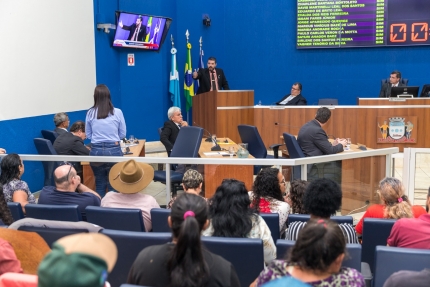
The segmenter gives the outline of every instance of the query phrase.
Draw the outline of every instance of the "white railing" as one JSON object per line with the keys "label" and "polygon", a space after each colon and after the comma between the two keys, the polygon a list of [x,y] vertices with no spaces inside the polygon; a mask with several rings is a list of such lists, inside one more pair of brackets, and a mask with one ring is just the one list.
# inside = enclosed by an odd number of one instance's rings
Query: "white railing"
{"label": "white railing", "polygon": [[[403,165],[402,180],[406,190],[408,197],[412,204],[414,204],[415,197],[416,181],[417,155],[423,154],[430,155],[430,148],[405,148],[404,151]],[[430,168],[425,168],[428,170],[424,173],[430,178]],[[426,186],[430,186],[430,181],[428,181]]]}
{"label": "white railing", "polygon": [[[392,155],[399,152],[398,147],[390,147],[392,148],[374,149],[356,152],[346,152],[338,154],[303,158],[297,159],[287,159],[283,158],[273,159],[245,159],[233,158],[231,159],[227,157],[223,158],[183,158],[161,157],[121,157],[99,156],[75,156],[53,155],[44,155],[20,154],[22,161],[60,161],[83,162],[120,162],[132,159],[138,162],[151,163],[159,163],[166,164],[166,190],[167,202],[170,202],[170,189],[171,185],[170,178],[170,164],[200,164],[233,165],[266,165],[289,166],[301,166],[301,178],[307,181],[307,165],[310,164],[367,157],[378,156],[386,156],[386,176],[391,176]],[[2,157],[6,155],[0,155]]]}

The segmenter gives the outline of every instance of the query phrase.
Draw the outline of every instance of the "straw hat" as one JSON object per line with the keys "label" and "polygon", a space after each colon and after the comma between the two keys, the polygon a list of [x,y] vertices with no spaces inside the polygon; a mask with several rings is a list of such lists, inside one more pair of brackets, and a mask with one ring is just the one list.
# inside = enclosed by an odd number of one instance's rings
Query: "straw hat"
{"label": "straw hat", "polygon": [[140,163],[133,160],[129,160],[129,161],[117,163],[111,169],[109,175],[109,181],[112,187],[119,192],[127,194],[136,193],[142,190],[147,187],[154,177],[154,169],[149,165],[145,163]]}

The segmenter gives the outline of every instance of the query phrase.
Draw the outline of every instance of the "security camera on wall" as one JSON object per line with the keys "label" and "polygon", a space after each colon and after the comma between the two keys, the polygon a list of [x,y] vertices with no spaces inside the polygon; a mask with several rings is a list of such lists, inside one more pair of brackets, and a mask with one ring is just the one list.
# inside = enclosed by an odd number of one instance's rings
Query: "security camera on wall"
{"label": "security camera on wall", "polygon": [[208,14],[203,14],[203,25],[208,27],[211,26],[211,20]]}

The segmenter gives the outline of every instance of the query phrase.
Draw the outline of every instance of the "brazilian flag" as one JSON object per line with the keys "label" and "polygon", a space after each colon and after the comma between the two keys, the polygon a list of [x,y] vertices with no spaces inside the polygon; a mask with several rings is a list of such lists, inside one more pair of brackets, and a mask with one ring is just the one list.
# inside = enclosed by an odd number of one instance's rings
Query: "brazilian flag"
{"label": "brazilian flag", "polygon": [[192,76],[191,52],[191,44],[187,42],[187,55],[185,67],[184,84],[184,94],[186,101],[186,111],[188,112],[189,110],[192,106],[192,98],[194,95],[194,82]]}

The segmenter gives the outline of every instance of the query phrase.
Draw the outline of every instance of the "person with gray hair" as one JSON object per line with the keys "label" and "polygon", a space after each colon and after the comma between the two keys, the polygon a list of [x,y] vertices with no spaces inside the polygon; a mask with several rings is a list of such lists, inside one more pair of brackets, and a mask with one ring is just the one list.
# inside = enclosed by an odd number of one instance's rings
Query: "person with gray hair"
{"label": "person with gray hair", "polygon": [[59,135],[60,135],[69,131],[67,129],[69,126],[70,121],[67,114],[63,112],[62,112],[54,115],[54,119],[53,120],[56,127],[54,131]]}
{"label": "person with gray hair", "polygon": [[169,109],[167,114],[169,120],[165,122],[162,131],[160,135],[160,140],[164,145],[169,156],[178,135],[181,127],[188,126],[187,122],[183,120],[180,108],[174,106]]}
{"label": "person with gray hair", "polygon": [[[193,169],[188,169],[184,174],[182,181],[182,185],[185,193],[188,193],[197,195],[201,196],[202,187],[203,181],[203,176],[198,171]],[[177,197],[175,195],[170,201],[167,206],[167,209],[171,209],[171,208]],[[206,201],[207,199],[203,197]]]}

